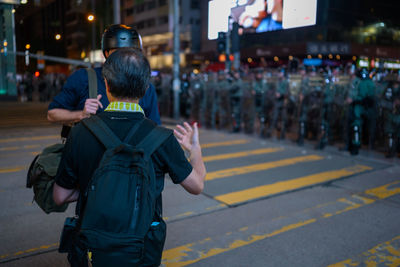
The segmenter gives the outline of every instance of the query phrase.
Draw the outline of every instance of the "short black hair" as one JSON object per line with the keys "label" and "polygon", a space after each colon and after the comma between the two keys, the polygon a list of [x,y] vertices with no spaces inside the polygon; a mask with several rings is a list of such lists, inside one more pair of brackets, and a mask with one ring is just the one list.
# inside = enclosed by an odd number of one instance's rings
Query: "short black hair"
{"label": "short black hair", "polygon": [[115,97],[119,98],[138,99],[143,97],[147,88],[148,88],[151,71],[149,62],[140,49],[134,48],[119,48],[109,56],[103,66],[102,73],[108,84],[110,93]]}

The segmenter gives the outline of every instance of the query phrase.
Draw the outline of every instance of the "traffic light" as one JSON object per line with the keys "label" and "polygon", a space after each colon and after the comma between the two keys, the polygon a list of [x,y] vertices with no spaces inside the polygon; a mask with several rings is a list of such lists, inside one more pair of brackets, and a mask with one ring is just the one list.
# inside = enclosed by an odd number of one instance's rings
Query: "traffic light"
{"label": "traffic light", "polygon": [[226,47],[226,33],[224,32],[218,32],[217,46],[217,50],[219,54],[225,53]]}

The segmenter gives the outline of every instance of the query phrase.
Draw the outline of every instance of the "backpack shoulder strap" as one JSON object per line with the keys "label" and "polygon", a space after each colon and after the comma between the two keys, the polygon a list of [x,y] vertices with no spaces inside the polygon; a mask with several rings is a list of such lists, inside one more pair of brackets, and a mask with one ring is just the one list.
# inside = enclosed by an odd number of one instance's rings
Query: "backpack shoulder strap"
{"label": "backpack shoulder strap", "polygon": [[96,98],[97,96],[98,91],[97,80],[97,76],[95,70],[92,68],[87,68],[86,70],[88,74],[88,80],[89,94],[89,98]]}
{"label": "backpack shoulder strap", "polygon": [[123,141],[125,143],[129,143],[129,142],[132,138],[134,134],[138,131],[139,127],[143,124],[144,120],[144,119],[140,121],[135,124],[130,130],[126,136]]}
{"label": "backpack shoulder strap", "polygon": [[98,116],[91,116],[90,118],[82,120],[83,125],[87,128],[88,128],[91,133],[108,149],[116,147],[122,144],[121,140],[118,138],[106,124],[106,123],[101,120]]}
{"label": "backpack shoulder strap", "polygon": [[148,158],[153,154],[158,147],[162,145],[167,138],[171,135],[172,135],[172,131],[169,129],[159,126],[155,126],[147,135],[147,136],[135,147],[143,149],[145,153],[145,157]]}

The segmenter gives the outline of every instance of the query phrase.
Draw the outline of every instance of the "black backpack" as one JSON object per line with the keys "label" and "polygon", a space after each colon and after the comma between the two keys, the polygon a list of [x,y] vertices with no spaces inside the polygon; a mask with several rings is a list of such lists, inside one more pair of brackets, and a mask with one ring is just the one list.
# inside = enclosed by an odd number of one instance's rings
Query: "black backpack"
{"label": "black backpack", "polygon": [[142,124],[150,123],[145,119],[134,125],[122,142],[97,115],[82,121],[94,136],[105,146],[106,150],[88,185],[86,193],[87,199],[84,208],[80,227],[79,238],[88,252],[88,257],[92,262],[93,266],[140,266],[144,251],[144,238],[149,230],[155,216],[156,194],[156,178],[151,156],[154,151],[171,135],[172,131],[158,126],[154,127],[138,145],[132,146],[129,142]]}

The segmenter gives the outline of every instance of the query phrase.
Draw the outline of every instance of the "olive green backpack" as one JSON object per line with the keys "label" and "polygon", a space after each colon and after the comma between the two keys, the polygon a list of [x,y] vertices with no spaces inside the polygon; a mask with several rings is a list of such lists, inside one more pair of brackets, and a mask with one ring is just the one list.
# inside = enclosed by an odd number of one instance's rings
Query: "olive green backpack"
{"label": "olive green backpack", "polygon": [[[41,153],[35,157],[30,166],[27,175],[26,188],[33,188],[34,194],[34,200],[45,213],[56,212],[63,212],[67,209],[68,205],[67,203],[60,206],[56,205],[53,199],[53,189],[55,180],[54,179],[56,175],[61,158],[64,146],[63,142],[49,146],[43,149]],[[90,68],[86,69],[88,74],[89,94],[89,98],[96,98],[97,94],[97,78],[94,69]]]}

